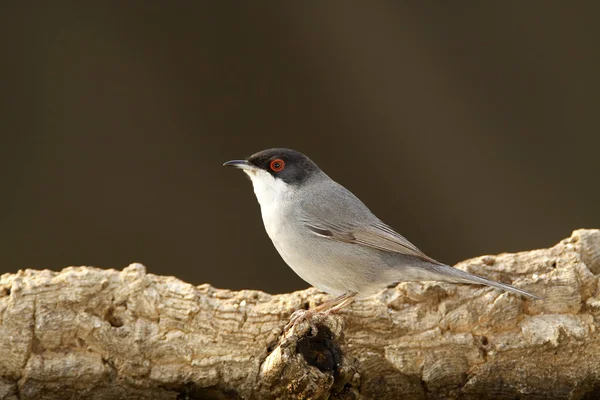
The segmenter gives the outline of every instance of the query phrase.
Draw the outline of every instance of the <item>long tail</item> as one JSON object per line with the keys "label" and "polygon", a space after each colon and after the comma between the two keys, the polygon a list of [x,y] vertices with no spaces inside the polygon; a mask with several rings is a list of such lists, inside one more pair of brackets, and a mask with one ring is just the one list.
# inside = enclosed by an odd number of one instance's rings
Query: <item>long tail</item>
{"label": "long tail", "polygon": [[437,275],[439,280],[442,281],[454,283],[458,283],[481,284],[493,287],[516,294],[523,295],[530,298],[541,300],[541,297],[521,289],[514,287],[510,285],[490,280],[452,267],[447,265],[432,265],[427,267]]}

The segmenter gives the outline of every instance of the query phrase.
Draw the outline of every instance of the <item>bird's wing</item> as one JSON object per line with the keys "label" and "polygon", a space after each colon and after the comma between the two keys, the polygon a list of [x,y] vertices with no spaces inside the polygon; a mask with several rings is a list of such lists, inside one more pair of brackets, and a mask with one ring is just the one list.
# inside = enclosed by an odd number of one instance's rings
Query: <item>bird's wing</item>
{"label": "bird's wing", "polygon": [[325,189],[318,187],[313,188],[314,196],[310,202],[302,202],[299,211],[301,220],[309,231],[315,234],[328,239],[368,247],[379,250],[403,254],[436,264],[441,264],[427,256],[414,245],[376,217],[355,195],[339,184],[330,182]]}
{"label": "bird's wing", "polygon": [[342,242],[365,246],[384,251],[387,251],[412,256],[436,264],[440,263],[427,256],[414,245],[387,225],[380,221],[361,226],[343,226],[339,224],[333,224],[325,220],[320,220],[317,224],[305,222],[305,226],[313,233],[322,237]]}

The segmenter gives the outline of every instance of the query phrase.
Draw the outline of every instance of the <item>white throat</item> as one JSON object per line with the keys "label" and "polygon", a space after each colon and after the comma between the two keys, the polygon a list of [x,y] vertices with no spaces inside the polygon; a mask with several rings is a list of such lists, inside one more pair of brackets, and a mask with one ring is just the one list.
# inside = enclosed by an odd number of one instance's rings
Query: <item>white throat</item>
{"label": "white throat", "polygon": [[264,217],[274,209],[276,209],[281,199],[288,195],[293,191],[290,186],[280,179],[276,179],[269,173],[263,170],[256,169],[254,170],[244,170],[252,181],[254,192],[261,207],[261,211]]}

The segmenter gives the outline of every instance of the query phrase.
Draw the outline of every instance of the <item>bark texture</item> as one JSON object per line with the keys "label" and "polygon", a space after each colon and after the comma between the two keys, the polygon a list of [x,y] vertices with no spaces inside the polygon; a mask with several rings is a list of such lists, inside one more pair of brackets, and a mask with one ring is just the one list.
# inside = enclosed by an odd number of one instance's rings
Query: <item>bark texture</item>
{"label": "bark texture", "polygon": [[453,398],[476,399],[600,398],[600,299],[597,276],[600,272],[600,230],[579,230],[552,248],[519,253],[484,256],[461,262],[457,267],[526,289],[546,298],[541,301],[532,301],[485,287],[436,283],[403,283],[372,298],[356,302],[340,314],[315,320],[316,330],[304,321],[285,336],[281,332],[292,311],[317,305],[328,297],[313,289],[282,295],[271,295],[257,291],[228,291],[205,285],[195,287],[175,278],[148,274],[141,264],[133,264],[121,271],[72,266],[59,272],[26,270],[0,276],[0,399],[278,399],[394,399]]}

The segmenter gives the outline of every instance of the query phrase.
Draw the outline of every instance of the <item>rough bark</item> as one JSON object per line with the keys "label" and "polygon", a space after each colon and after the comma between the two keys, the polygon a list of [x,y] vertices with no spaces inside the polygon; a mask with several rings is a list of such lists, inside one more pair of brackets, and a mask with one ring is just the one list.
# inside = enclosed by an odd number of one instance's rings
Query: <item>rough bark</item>
{"label": "rough bark", "polygon": [[327,297],[313,289],[282,295],[274,295],[248,290],[236,292],[203,285],[196,287],[174,278],[147,274],[143,265],[133,264],[121,271],[72,266],[59,272],[26,270],[0,277],[0,399],[61,399],[74,398],[107,399],[215,399],[328,398],[332,399],[507,398],[597,398],[600,394],[600,301],[597,275],[600,271],[600,230],[579,230],[552,248],[519,253],[479,257],[460,263],[458,267],[490,278],[508,282],[545,297],[544,301],[532,301],[485,287],[436,283],[403,283],[372,298],[356,302],[339,315],[317,319],[315,332],[306,321],[285,336],[281,331],[292,311],[320,303]]}

